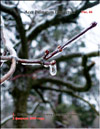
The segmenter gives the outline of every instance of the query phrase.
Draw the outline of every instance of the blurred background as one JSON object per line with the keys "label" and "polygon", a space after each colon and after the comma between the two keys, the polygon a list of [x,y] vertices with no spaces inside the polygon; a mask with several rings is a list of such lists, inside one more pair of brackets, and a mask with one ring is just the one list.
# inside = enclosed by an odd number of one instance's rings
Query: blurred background
{"label": "blurred background", "polygon": [[[17,62],[16,70],[12,77],[1,85],[1,122],[2,128],[68,128],[99,128],[99,112],[100,108],[99,101],[100,101],[99,96],[100,66],[99,62],[100,58],[99,56],[100,46],[100,24],[99,11],[100,5],[98,0],[78,1],[70,1],[72,0],[65,1],[59,0],[61,1],[16,1],[8,0],[10,1],[3,0],[1,3],[1,16],[3,20],[2,26],[7,44],[13,46],[17,53],[18,57],[22,58],[31,59],[42,59],[46,50],[52,52],[57,49],[58,45],[63,45],[69,40],[91,25],[92,22],[97,22],[97,26],[90,30],[85,34],[77,40],[68,45],[62,52],[50,59],[49,61],[56,60],[57,72],[56,76],[52,76],[48,67],[47,68],[43,66],[39,65],[24,65]],[[1,78],[9,69],[10,65],[10,61],[5,61],[0,68],[1,72]],[[16,117],[29,117],[41,117],[45,120],[12,120],[13,116]],[[1,49],[0,56],[5,50],[7,56],[9,53],[5,48],[3,42],[1,42]]]}

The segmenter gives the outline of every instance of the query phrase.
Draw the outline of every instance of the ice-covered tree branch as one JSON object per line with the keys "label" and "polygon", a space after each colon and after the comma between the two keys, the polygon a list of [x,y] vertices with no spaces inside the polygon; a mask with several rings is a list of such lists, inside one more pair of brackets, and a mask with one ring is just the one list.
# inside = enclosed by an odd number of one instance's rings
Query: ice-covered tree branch
{"label": "ice-covered tree branch", "polygon": [[[3,30],[1,27],[1,35],[2,41],[5,47],[9,52],[12,58],[11,60],[12,62],[10,69],[0,80],[0,84],[4,82],[5,80],[9,79],[9,78],[14,72],[16,68],[16,60],[17,56],[16,52],[11,45],[10,47],[6,40],[6,38],[3,32]],[[1,20],[2,20],[2,19],[1,18]]]}
{"label": "ice-covered tree branch", "polygon": [[58,53],[63,51],[63,50],[67,45],[71,43],[84,34],[89,30],[96,26],[98,24],[95,22],[93,22],[90,26],[79,34],[77,35],[66,43],[62,46],[58,46],[58,49],[53,52],[49,55],[49,51],[46,51],[46,55],[45,55],[44,59],[47,60],[52,57]]}
{"label": "ice-covered tree branch", "polygon": [[5,5],[1,3],[0,6],[1,4],[1,11],[5,12],[9,14],[15,19],[18,29],[19,35],[20,33],[21,45],[22,45],[21,50],[21,57],[26,58],[28,58],[28,51],[27,40],[24,27],[21,17],[19,13],[19,9],[17,7],[15,8],[9,8]]}
{"label": "ice-covered tree branch", "polygon": [[[11,76],[15,69],[15,64],[16,60],[21,63],[26,64],[24,65],[29,65],[35,63],[40,64],[44,66],[50,66],[50,71],[51,75],[55,75],[56,73],[56,61],[47,62],[47,60],[51,58],[57,54],[57,53],[62,52],[62,51],[67,45],[71,43],[78,38],[84,34],[89,30],[96,26],[98,24],[95,22],[94,21],[91,25],[82,32],[70,40],[62,46],[58,46],[57,50],[53,51],[55,52],[49,53],[48,49],[47,51],[46,49],[45,54],[42,58],[42,60],[32,61],[34,60],[22,59],[18,58],[16,53],[14,49],[15,48],[9,47],[9,46],[6,42],[3,32],[3,29],[1,29],[3,43],[4,43],[6,48],[7,48],[10,53],[10,55],[14,57],[13,59],[10,57],[6,57],[2,56],[1,59],[5,60],[6,59],[10,59],[8,60],[12,59],[12,63],[11,67],[12,67],[8,73],[8,74],[3,77],[0,82],[1,83],[5,81],[6,78],[7,80],[10,75],[11,73]],[[26,53],[26,52],[27,51],[23,52]],[[86,85],[85,89],[87,87]],[[85,79],[88,80],[87,78]],[[84,76],[86,77],[88,76]]]}

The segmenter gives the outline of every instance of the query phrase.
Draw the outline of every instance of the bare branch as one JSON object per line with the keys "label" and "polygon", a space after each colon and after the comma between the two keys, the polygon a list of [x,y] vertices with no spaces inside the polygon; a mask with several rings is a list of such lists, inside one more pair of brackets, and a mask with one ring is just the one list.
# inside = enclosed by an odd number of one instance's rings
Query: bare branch
{"label": "bare branch", "polygon": [[41,102],[37,103],[37,104],[34,108],[34,105],[31,111],[32,112],[27,112],[28,115],[33,115],[36,111],[38,107],[39,107],[41,103],[42,103],[44,102]]}
{"label": "bare branch", "polygon": [[84,56],[84,55],[88,57],[89,58],[99,56],[99,52],[97,51],[93,52],[87,53],[86,54],[79,52],[71,53],[64,56],[62,56],[55,58],[56,62],[66,61],[66,60],[74,58],[78,58]]}
{"label": "bare branch", "polygon": [[[68,44],[72,43],[74,41],[78,38],[87,32],[89,30],[96,26],[97,24],[96,22],[94,22],[87,28],[84,31],[77,35],[62,46],[59,46],[58,49],[53,52],[49,55],[49,53],[48,54],[46,54],[46,56],[44,57],[45,60],[47,60],[57,54],[57,53],[62,52],[62,51]],[[49,55],[49,56],[48,55]],[[48,57],[47,57],[48,56]]]}
{"label": "bare branch", "polygon": [[50,106],[53,112],[53,113],[57,113],[56,112],[52,104],[49,100],[45,100],[43,94],[37,89],[34,90],[38,93],[38,94],[43,102],[44,103],[48,103]]}

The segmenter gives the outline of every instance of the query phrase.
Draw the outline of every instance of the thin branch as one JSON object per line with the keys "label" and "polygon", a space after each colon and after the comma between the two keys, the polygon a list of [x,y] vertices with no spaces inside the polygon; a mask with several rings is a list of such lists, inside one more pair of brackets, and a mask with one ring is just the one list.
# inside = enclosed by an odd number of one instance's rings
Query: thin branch
{"label": "thin branch", "polygon": [[43,103],[48,103],[50,106],[53,112],[53,113],[57,113],[56,112],[53,106],[49,100],[45,100],[43,94],[37,89],[34,90],[37,92],[41,99]]}
{"label": "thin branch", "polygon": [[[69,44],[71,43],[87,32],[89,30],[96,26],[97,24],[96,22],[93,22],[89,27],[85,29],[85,30],[78,34],[78,35],[76,35],[76,36],[63,45],[63,46],[59,46],[58,49],[50,54],[51,54],[49,55],[49,53],[46,53],[46,56],[44,57],[45,60],[48,60],[50,58],[59,53],[59,52],[62,52],[62,50]],[[48,55],[49,55],[49,56]],[[47,57],[48,56],[48,57]]]}
{"label": "thin branch", "polygon": [[38,107],[39,107],[41,103],[42,103],[44,102],[40,102],[34,107],[36,108],[33,108],[31,112],[27,112],[28,115],[33,115],[36,111]]}
{"label": "thin branch", "polygon": [[71,53],[66,55],[55,58],[56,62],[58,62],[65,61],[69,59],[78,58],[84,56],[84,55],[88,57],[89,58],[99,56],[99,52],[97,51],[93,51],[95,52],[84,53],[86,54],[79,52]]}

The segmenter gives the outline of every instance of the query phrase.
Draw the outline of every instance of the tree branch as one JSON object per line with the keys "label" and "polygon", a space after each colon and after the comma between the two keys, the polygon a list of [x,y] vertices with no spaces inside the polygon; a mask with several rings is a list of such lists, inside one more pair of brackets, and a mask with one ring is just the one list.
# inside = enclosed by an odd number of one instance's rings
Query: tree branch
{"label": "tree branch", "polygon": [[13,8],[10,8],[7,6],[1,3],[0,6],[1,4],[1,11],[2,11],[11,15],[11,17],[12,15],[15,20],[17,25],[21,40],[22,48],[21,46],[22,57],[24,58],[28,58],[28,53],[27,40],[24,27],[22,21],[21,17],[20,16],[19,11],[17,7],[12,9]]}
{"label": "tree branch", "polygon": [[87,89],[87,85],[83,86],[76,86],[78,85],[73,83],[73,82],[66,80],[68,81],[63,81],[57,78],[42,78],[34,80],[34,84],[36,85],[41,84],[48,82],[52,83],[53,84],[66,86],[67,88],[72,90],[75,91],[81,92],[88,91]]}
{"label": "tree branch", "polygon": [[78,52],[68,54],[63,56],[57,57],[55,58],[56,62],[65,61],[69,59],[76,58],[78,58],[84,56],[84,55],[88,57],[88,58],[93,57],[99,56],[99,51],[96,51],[88,53],[85,54],[80,52],[76,53]]}
{"label": "tree branch", "polygon": [[37,89],[34,90],[38,93],[38,94],[40,97],[42,101],[42,103],[48,103],[50,106],[54,114],[55,112],[56,114],[56,111],[50,101],[44,99],[44,97],[42,93]]}
{"label": "tree branch", "polygon": [[56,15],[52,20],[48,20],[44,22],[43,22],[39,25],[35,27],[34,27],[30,30],[27,32],[27,37],[29,42],[30,41],[36,38],[40,32],[41,32],[49,27],[54,25],[58,25],[60,23],[64,23],[62,24],[67,23],[73,22],[72,21],[76,18],[77,18],[81,11],[92,7],[100,3],[98,2],[100,1],[97,1],[92,3],[87,2],[89,3],[83,5],[83,7],[82,7],[78,10],[77,10],[73,13],[67,16],[66,15],[64,16],[59,17]]}
{"label": "tree branch", "polygon": [[45,60],[47,60],[55,55],[60,52],[62,52],[62,51],[67,45],[71,43],[84,34],[89,30],[96,26],[98,24],[95,22],[93,22],[90,26],[80,33],[71,39],[66,43],[62,46],[58,46],[58,49],[53,52],[50,54],[49,55],[49,51],[46,50],[47,52],[45,56],[44,57]]}
{"label": "tree branch", "polygon": [[39,107],[41,103],[42,103],[44,102],[40,102],[34,107],[36,108],[33,108],[31,112],[27,112],[28,115],[33,115],[36,111],[38,107]]}
{"label": "tree branch", "polygon": [[[35,81],[36,84],[42,84],[48,82],[59,85],[61,85],[65,86],[70,89],[74,91],[82,92],[87,91],[91,88],[92,84],[91,78],[89,72],[90,70],[94,65],[96,63],[92,62],[88,67],[87,64],[87,58],[90,56],[97,56],[97,53],[94,53],[90,54],[89,52],[89,54],[82,56],[82,62],[83,70],[83,74],[86,80],[86,84],[83,86],[79,86],[78,84],[74,84],[73,82],[66,80],[68,81],[64,81],[60,79],[56,78],[46,78],[48,77],[38,79],[36,80]],[[77,55],[79,56],[82,54]]]}

